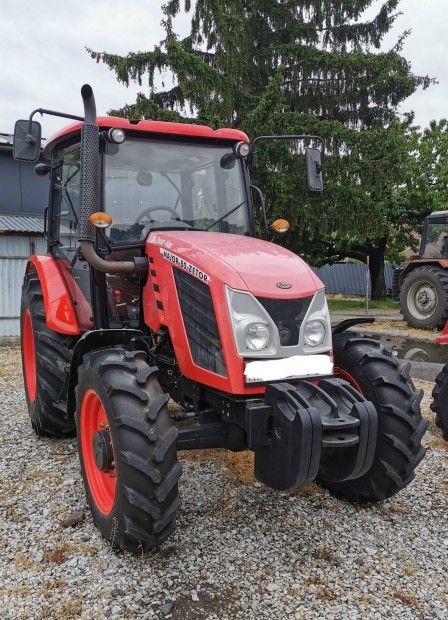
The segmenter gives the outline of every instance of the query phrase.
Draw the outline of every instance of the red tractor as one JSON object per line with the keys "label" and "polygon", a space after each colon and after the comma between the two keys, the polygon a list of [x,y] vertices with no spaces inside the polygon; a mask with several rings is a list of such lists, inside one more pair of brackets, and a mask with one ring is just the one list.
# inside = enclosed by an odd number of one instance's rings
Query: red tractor
{"label": "red tractor", "polygon": [[400,304],[400,308],[405,320],[411,327],[425,329],[441,329],[448,320],[448,211],[438,211],[430,214],[424,220],[418,256],[413,257],[403,270],[396,270],[397,274]]}
{"label": "red tractor", "polygon": [[[425,454],[420,442],[427,426],[420,413],[421,393],[415,390],[409,376],[409,364],[403,365],[379,343],[343,331],[356,321],[346,321],[331,328],[323,284],[299,257],[275,244],[255,238],[255,203],[266,221],[262,193],[250,183],[249,169],[255,162],[255,147],[241,131],[182,124],[97,117],[92,90],[87,84],[82,89],[86,118],[70,117],[76,121],[48,141],[43,152],[49,163],[36,165],[38,174],[51,174],[51,196],[45,217],[48,254],[29,257],[24,283],[21,317],[24,384],[31,423],[39,436],[65,437],[77,433],[82,475],[92,516],[101,533],[114,545],[134,552],[158,546],[173,532],[180,503],[177,485],[183,469],[177,458],[178,450],[217,448],[254,451],[256,479],[282,492],[317,480],[337,496],[358,503],[379,501],[396,494],[414,478],[414,470]],[[15,124],[15,157],[35,161],[40,149],[40,125],[31,119]],[[310,189],[322,189],[320,149],[306,149]],[[299,139],[307,136],[276,136],[271,139]],[[266,232],[287,227],[282,220]]]}

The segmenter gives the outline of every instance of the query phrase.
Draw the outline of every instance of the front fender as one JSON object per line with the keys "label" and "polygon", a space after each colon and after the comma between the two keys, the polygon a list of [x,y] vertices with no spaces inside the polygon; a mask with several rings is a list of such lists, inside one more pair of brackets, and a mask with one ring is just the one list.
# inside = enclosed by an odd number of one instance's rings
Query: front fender
{"label": "front fender", "polygon": [[74,307],[65,282],[59,270],[53,257],[49,255],[33,255],[28,260],[26,270],[26,274],[35,270],[38,274],[40,283],[42,288],[46,319],[46,323],[49,328],[56,332],[72,336],[79,335],[80,331],[78,322]]}
{"label": "front fender", "polygon": [[332,326],[332,334],[333,336],[340,333],[344,332],[351,327],[358,324],[362,324],[371,323],[375,322],[375,318],[369,317],[359,317],[355,318],[347,319],[341,321],[338,323],[332,323],[331,328]]}

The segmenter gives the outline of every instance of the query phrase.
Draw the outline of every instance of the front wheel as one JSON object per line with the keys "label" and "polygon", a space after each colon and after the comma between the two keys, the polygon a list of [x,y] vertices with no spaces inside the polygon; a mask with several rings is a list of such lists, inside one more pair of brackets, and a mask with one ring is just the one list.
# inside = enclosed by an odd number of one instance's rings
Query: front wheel
{"label": "front wheel", "polygon": [[427,428],[427,421],[422,418],[420,410],[422,391],[416,391],[409,376],[410,363],[402,364],[386,349],[379,342],[347,333],[334,335],[333,341],[335,374],[347,381],[373,403],[378,413],[378,432],[373,464],[369,471],[359,478],[341,482],[329,482],[321,480],[321,484],[326,487],[337,496],[357,503],[376,502],[392,496],[409,484],[415,476],[415,469],[424,456],[425,451],[421,444],[421,440]]}
{"label": "front wheel", "polygon": [[435,382],[435,386],[432,392],[433,401],[430,406],[432,411],[436,412],[436,424],[442,431],[443,438],[448,441],[448,364],[443,367],[441,371],[437,376]]}
{"label": "front wheel", "polygon": [[180,506],[177,484],[182,471],[176,452],[177,429],[172,426],[167,404],[169,397],[163,394],[156,378],[157,368],[148,366],[145,352],[129,352],[119,347],[95,351],[85,356],[84,362],[79,371],[76,420],[78,432],[78,446],[82,473],[87,499],[95,523],[102,534],[113,545],[132,552],[148,550],[161,544],[175,529],[177,512]]}

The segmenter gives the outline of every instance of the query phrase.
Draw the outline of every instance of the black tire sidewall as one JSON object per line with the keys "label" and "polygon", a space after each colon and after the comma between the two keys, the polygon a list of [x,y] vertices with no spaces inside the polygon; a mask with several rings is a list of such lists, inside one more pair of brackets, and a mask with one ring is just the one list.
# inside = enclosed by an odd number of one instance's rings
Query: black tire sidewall
{"label": "black tire sidewall", "polygon": [[[68,336],[52,330],[46,325],[46,316],[42,288],[37,272],[31,272],[25,275],[22,290],[20,321],[21,329],[22,367],[25,395],[29,414],[33,428],[38,436],[47,437],[69,437],[75,435],[75,424],[73,416],[65,413],[57,408],[54,403],[60,397],[67,379],[68,366],[77,337]],[[33,334],[36,370],[36,396],[33,402],[30,397],[28,392],[24,359],[23,334],[24,315],[27,310],[29,313]],[[63,366],[67,366],[67,371],[62,370]]]}
{"label": "black tire sidewall", "polygon": [[441,429],[443,438],[448,442],[448,365],[445,365],[436,378],[434,387],[432,393],[433,401],[430,406],[432,411],[436,413],[436,425]]}
{"label": "black tire sidewall", "polygon": [[340,368],[356,381],[364,397],[373,403],[378,413],[378,431],[372,468],[360,478],[334,483],[320,482],[338,496],[359,503],[378,501],[394,495],[410,482],[414,476],[414,470],[424,455],[424,450],[421,446],[421,438],[428,424],[422,419],[419,406],[421,394],[416,391],[409,377],[409,364],[403,365],[388,351],[376,341],[347,333],[334,335],[333,342],[335,369]]}
{"label": "black tire sidewall", "polygon": [[[78,374],[76,422],[78,430],[78,449],[87,500],[92,512],[93,520],[104,537],[113,545],[132,552],[139,552],[159,546],[174,530],[176,523],[175,517],[180,504],[177,482],[183,469],[177,459],[176,443],[177,431],[173,426],[167,406],[167,398],[162,391],[156,377],[157,369],[148,365],[143,351],[129,352],[120,347],[98,349],[86,355]],[[81,406],[86,393],[89,389],[94,391],[104,408],[112,438],[116,475],[116,486],[113,506],[107,515],[101,512],[92,494],[86,473],[81,441]]]}

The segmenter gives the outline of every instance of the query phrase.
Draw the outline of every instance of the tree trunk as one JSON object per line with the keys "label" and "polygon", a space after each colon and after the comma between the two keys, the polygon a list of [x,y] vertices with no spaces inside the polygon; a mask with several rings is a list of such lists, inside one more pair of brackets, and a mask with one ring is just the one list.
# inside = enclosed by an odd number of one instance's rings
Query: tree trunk
{"label": "tree trunk", "polygon": [[387,241],[387,237],[383,237],[377,242],[376,246],[369,251],[369,265],[371,280],[371,300],[385,300],[387,293],[384,275],[384,257]]}

